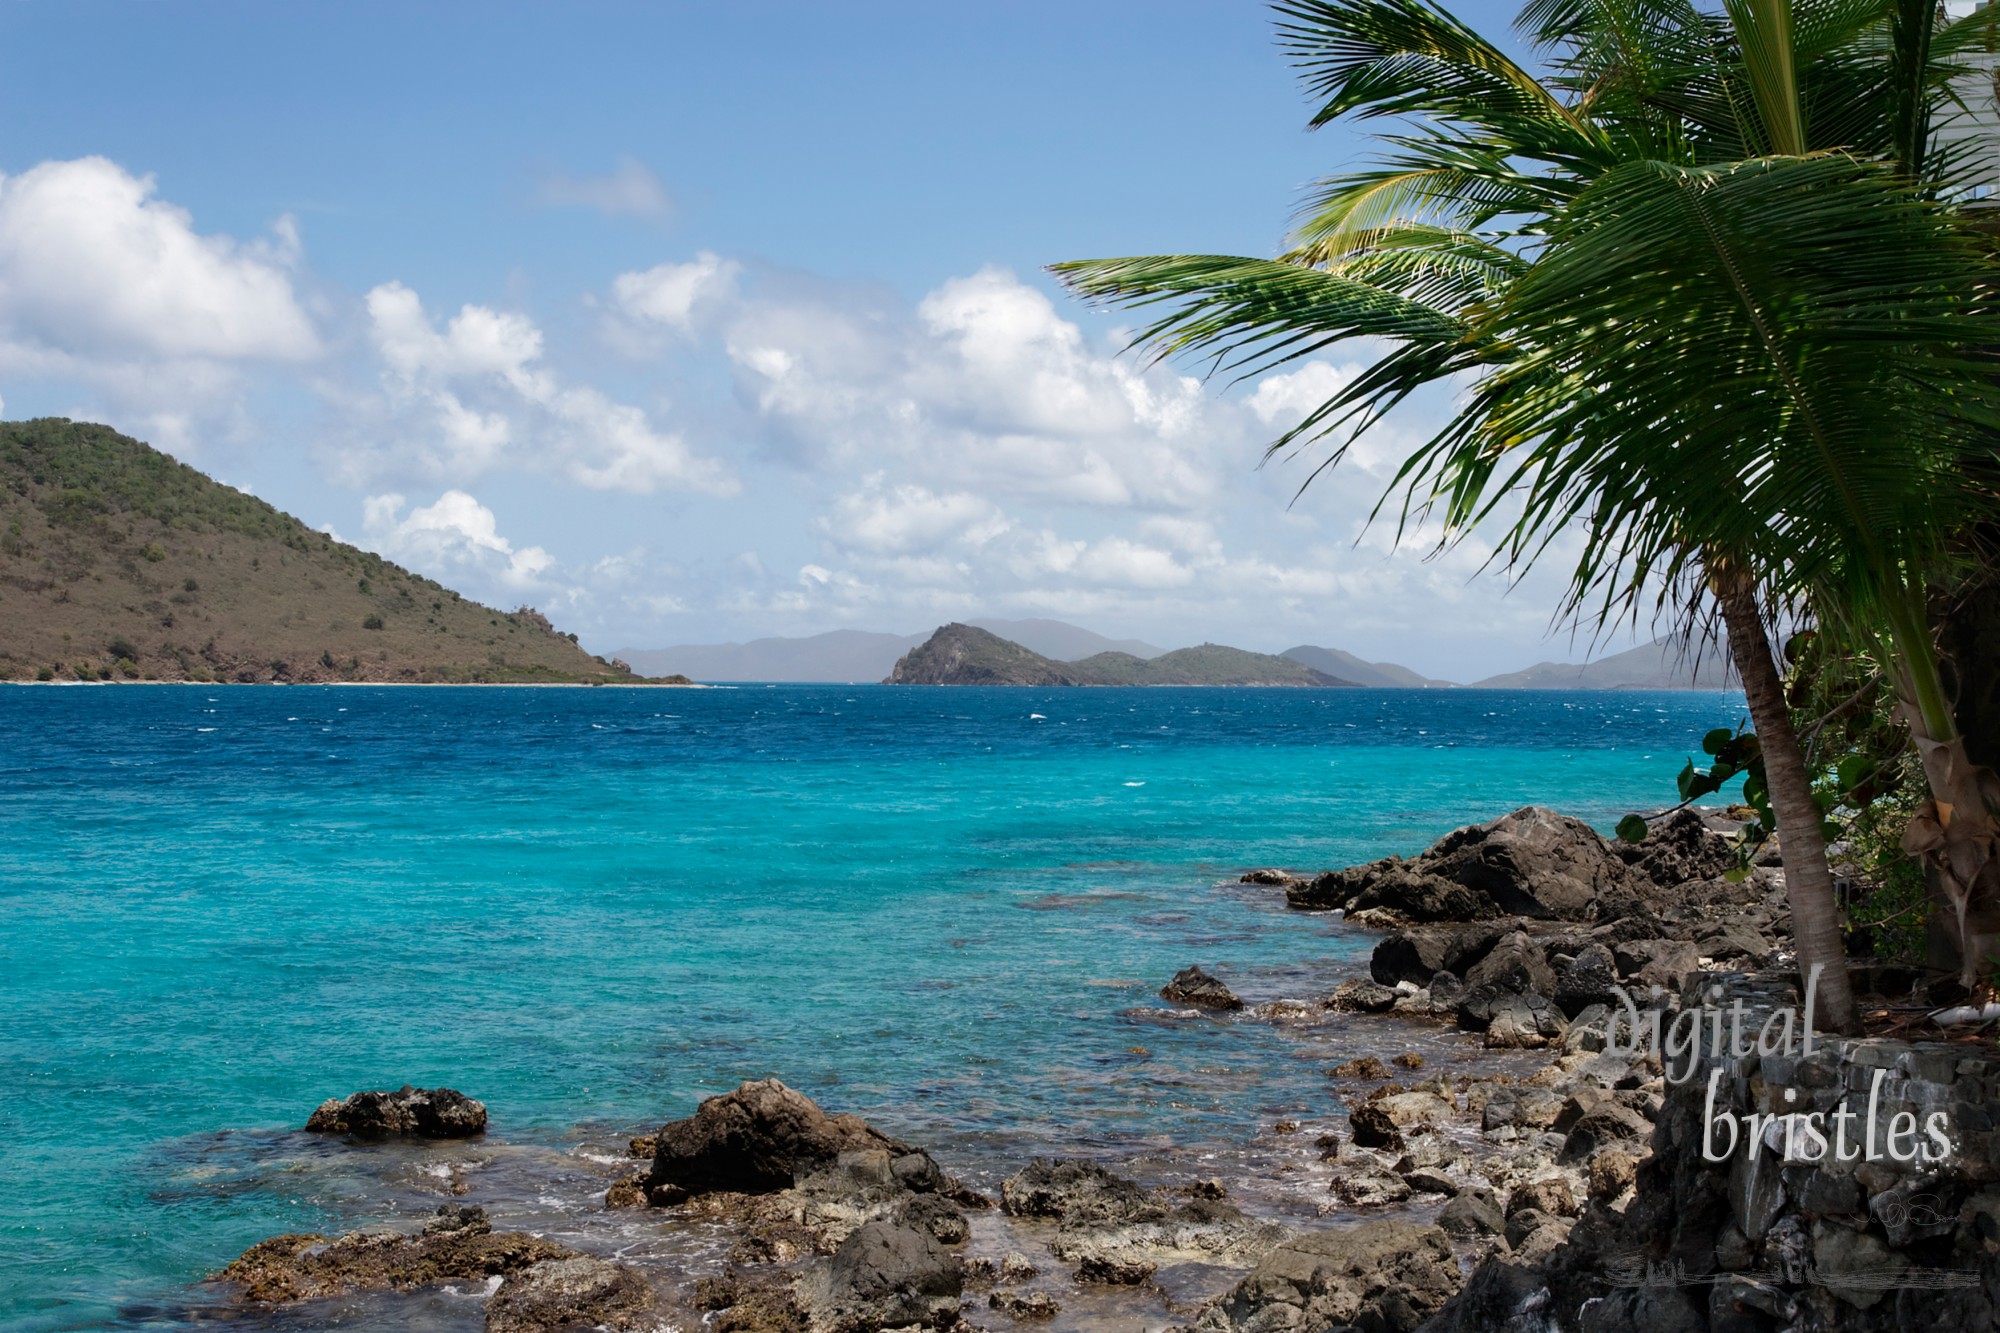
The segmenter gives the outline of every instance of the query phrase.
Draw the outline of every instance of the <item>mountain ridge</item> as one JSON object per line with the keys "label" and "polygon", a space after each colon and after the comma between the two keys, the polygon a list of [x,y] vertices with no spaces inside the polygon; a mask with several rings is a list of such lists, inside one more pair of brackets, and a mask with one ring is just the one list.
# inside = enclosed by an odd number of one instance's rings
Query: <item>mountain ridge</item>
{"label": "mountain ridge", "polygon": [[978,627],[955,622],[941,627],[922,644],[904,654],[883,684],[895,685],[1096,686],[1152,686],[1353,687],[1351,682],[1334,678],[1292,659],[1211,644],[1176,650],[1148,660],[1123,652],[1104,652],[1076,662],[1056,661]]}
{"label": "mountain ridge", "polygon": [[503,613],[371,553],[355,548],[104,425],[44,418],[0,424],[0,680],[148,680],[213,682],[624,683],[641,679],[622,665],[593,657],[531,607]]}

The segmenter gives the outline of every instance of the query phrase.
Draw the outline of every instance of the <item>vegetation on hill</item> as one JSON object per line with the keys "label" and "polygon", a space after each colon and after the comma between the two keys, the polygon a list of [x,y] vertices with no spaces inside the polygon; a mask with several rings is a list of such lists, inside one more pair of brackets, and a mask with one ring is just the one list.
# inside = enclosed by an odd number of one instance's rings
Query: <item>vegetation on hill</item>
{"label": "vegetation on hill", "polygon": [[623,664],[594,658],[530,607],[506,613],[472,602],[441,585],[312,529],[261,500],[235,490],[105,426],[53,418],[0,424],[0,680],[495,682],[628,682],[638,680]]}
{"label": "vegetation on hill", "polygon": [[925,642],[900,659],[885,684],[1051,686],[1243,686],[1336,687],[1352,685],[1289,659],[1211,644],[1169,652],[1148,660],[1123,652],[1103,652],[1077,662],[1057,662],[977,627],[955,623],[941,627]]}

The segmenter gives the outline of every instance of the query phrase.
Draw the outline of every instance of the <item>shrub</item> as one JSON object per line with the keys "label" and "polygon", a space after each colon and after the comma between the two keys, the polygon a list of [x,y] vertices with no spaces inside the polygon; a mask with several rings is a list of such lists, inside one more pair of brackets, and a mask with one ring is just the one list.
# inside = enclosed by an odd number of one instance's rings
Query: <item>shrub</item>
{"label": "shrub", "polygon": [[385,621],[381,615],[368,615],[361,624],[364,629],[378,631],[385,628]]}
{"label": "shrub", "polygon": [[52,681],[56,673],[56,668],[45,666],[39,669],[36,674],[36,679],[43,682]]}
{"label": "shrub", "polygon": [[152,563],[156,563],[166,560],[168,552],[158,542],[149,543],[143,548],[141,553],[144,559]]}
{"label": "shrub", "polygon": [[184,591],[188,593],[196,593],[199,589],[199,585],[196,579],[191,576],[185,578],[182,586]]}
{"label": "shrub", "polygon": [[108,646],[108,654],[115,659],[136,659],[139,654],[138,649],[129,641],[121,637],[115,637]]}

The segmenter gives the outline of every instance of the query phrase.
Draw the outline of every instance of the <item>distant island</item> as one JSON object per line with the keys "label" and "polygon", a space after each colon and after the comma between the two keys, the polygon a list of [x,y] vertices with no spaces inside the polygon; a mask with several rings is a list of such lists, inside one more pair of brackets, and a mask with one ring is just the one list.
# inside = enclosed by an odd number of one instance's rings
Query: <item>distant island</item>
{"label": "distant island", "polygon": [[0,681],[104,681],[467,683],[637,683],[643,680],[623,663],[592,656],[531,607],[508,612],[474,603],[440,584],[329,536],[106,426],[50,418],[0,424]]}
{"label": "distant island", "polygon": [[938,629],[928,640],[902,657],[883,683],[895,685],[1354,687],[1354,682],[1337,678],[1286,657],[1209,644],[1169,652],[1147,659],[1125,652],[1102,652],[1075,662],[1056,661],[981,628],[954,622]]}

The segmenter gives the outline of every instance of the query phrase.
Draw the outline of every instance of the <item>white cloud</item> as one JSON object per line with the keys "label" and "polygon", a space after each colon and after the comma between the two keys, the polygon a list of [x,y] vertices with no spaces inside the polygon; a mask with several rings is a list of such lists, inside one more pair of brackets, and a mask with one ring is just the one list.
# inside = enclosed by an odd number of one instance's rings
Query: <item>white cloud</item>
{"label": "white cloud", "polygon": [[589,208],[611,216],[659,219],[670,216],[673,206],[671,197],[657,175],[637,160],[626,156],[609,175],[574,176],[559,172],[545,173],[538,182],[537,197],[546,206]]}
{"label": "white cloud", "polygon": [[949,541],[980,547],[1007,530],[1008,522],[991,502],[965,492],[937,493],[915,484],[885,486],[881,472],[868,477],[862,490],[837,497],[830,513],[817,522],[817,529],[842,547],[882,555],[934,550]]}
{"label": "white cloud", "polygon": [[74,356],[303,361],[320,355],[321,341],[294,293],[288,266],[296,257],[298,238],[294,224],[281,219],[274,243],[244,246],[226,237],[198,234],[187,211],[155,197],[154,178],[134,176],[104,157],[44,163],[15,176],[0,176],[0,318],[15,338]]}
{"label": "white cloud", "polygon": [[671,327],[685,333],[693,332],[696,307],[714,304],[731,296],[741,266],[704,250],[692,261],[680,264],[664,263],[647,270],[620,274],[611,285],[617,310],[632,320]]}
{"label": "white cloud", "polygon": [[533,591],[555,563],[541,546],[517,548],[499,533],[495,514],[466,492],[448,489],[432,504],[403,513],[407,500],[400,494],[371,495],[363,503],[364,542],[380,554],[438,576],[471,573],[516,592]]}
{"label": "white cloud", "polygon": [[781,427],[792,452],[810,468],[836,473],[891,459],[906,478],[930,486],[949,484],[985,495],[1117,508],[1187,509],[1212,497],[1217,485],[1213,454],[1242,431],[1237,412],[1215,410],[1197,381],[1088,347],[1078,326],[1060,317],[1046,295],[991,267],[939,286],[912,313],[872,308],[857,301],[764,299],[746,302],[728,325],[727,348],[760,415]]}
{"label": "white cloud", "polygon": [[657,429],[642,409],[616,401],[595,388],[570,386],[542,364],[544,335],[528,317],[468,303],[439,330],[412,289],[392,281],[371,289],[366,299],[372,338],[385,366],[383,380],[392,411],[416,415],[430,447],[419,459],[434,474],[465,482],[509,460],[521,466],[550,467],[585,488],[643,494],[675,489],[723,496],[736,493],[741,484],[723,463],[696,454],[681,433]]}

